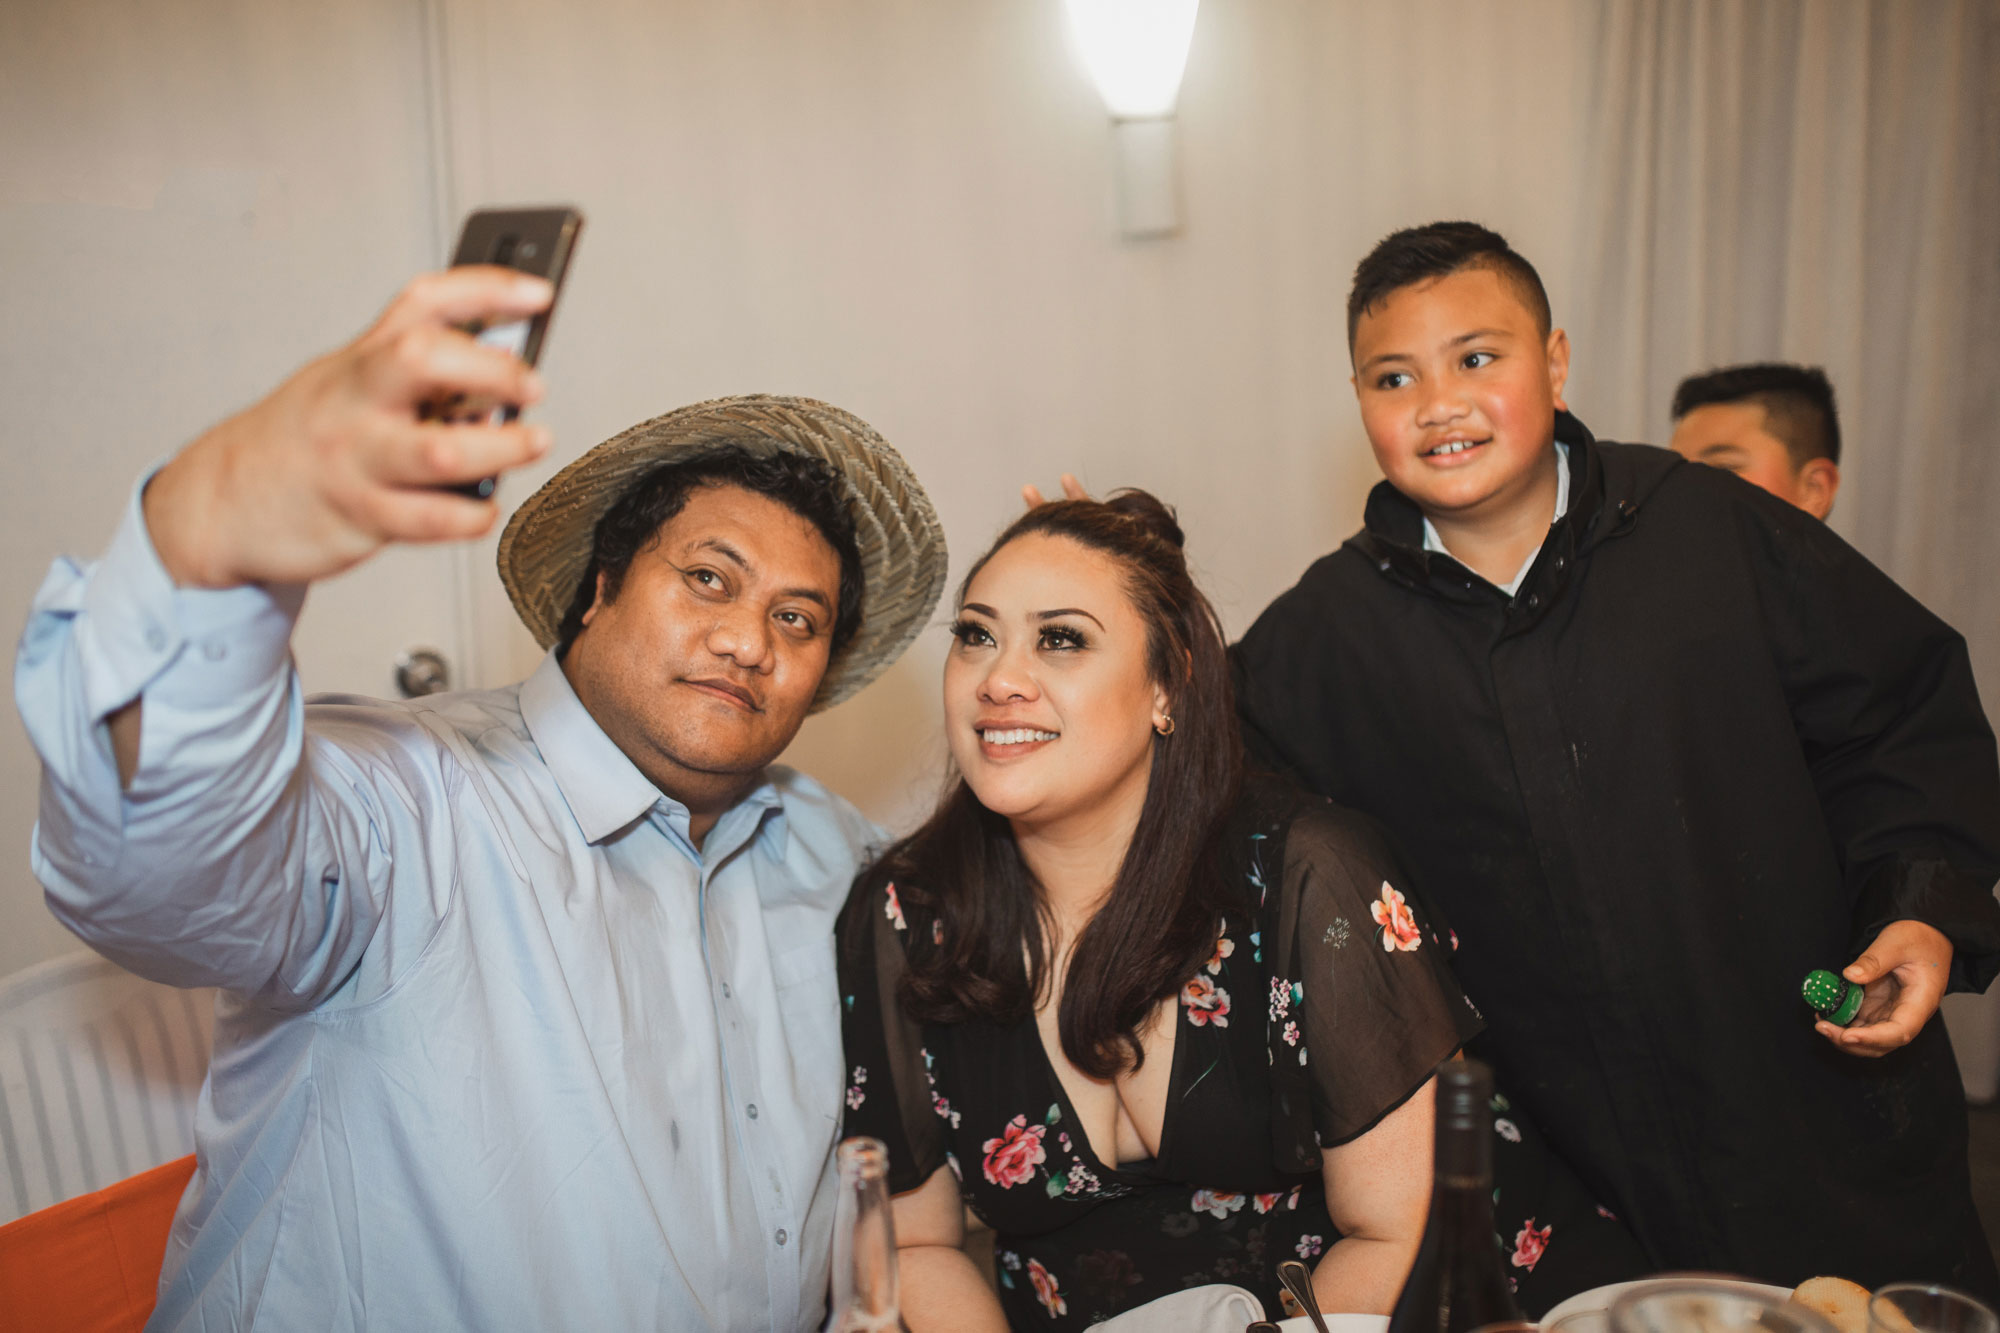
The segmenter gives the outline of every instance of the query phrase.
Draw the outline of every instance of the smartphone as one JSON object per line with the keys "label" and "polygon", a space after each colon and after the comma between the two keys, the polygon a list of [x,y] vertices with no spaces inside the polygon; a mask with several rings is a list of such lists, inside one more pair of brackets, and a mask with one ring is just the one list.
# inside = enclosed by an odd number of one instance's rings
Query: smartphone
{"label": "smartphone", "polygon": [[[489,264],[512,268],[549,280],[558,296],[584,220],[580,211],[570,207],[481,209],[467,216],[451,265]],[[552,299],[549,307],[531,318],[489,325],[477,322],[463,327],[481,343],[506,350],[531,365],[537,364],[557,298]],[[420,414],[424,419],[454,422],[510,422],[519,415],[519,405],[477,400],[458,395],[447,401],[427,405]],[[490,499],[496,488],[496,477],[444,488],[477,499]]]}

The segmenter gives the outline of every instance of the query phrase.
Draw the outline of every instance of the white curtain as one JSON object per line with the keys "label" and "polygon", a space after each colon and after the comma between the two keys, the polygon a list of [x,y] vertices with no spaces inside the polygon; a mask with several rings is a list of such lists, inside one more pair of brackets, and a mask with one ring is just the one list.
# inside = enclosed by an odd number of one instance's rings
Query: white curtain
{"label": "white curtain", "polygon": [[[1836,386],[1844,432],[1843,483],[1831,524],[1968,637],[1990,717],[2000,702],[2000,7],[1990,0],[1617,0],[1591,7],[1584,140],[1584,252],[1571,325],[1579,351],[1577,408],[1597,432],[1612,438],[1665,440],[1671,391],[1682,376],[1717,364],[1774,358],[1824,365]],[[1989,1100],[2000,1083],[2000,986],[1993,997],[1955,999],[1946,1008],[1971,1093]]]}

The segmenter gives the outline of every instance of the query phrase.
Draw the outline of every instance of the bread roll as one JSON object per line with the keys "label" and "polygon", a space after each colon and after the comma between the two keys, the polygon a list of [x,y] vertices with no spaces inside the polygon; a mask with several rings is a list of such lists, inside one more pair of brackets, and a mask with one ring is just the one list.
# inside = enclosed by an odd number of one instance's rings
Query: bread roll
{"label": "bread roll", "polygon": [[1870,1292],[1857,1284],[1838,1277],[1823,1276],[1812,1278],[1798,1286],[1791,1295],[1791,1301],[1813,1310],[1827,1318],[1840,1333],[1868,1333],[1868,1311]]}

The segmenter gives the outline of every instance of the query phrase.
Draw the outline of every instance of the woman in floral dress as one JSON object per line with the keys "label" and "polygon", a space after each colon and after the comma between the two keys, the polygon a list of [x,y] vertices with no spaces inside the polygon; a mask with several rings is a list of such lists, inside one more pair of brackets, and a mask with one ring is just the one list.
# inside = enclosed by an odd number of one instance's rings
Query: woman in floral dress
{"label": "woman in floral dress", "polygon": [[[1101,501],[1067,500],[1029,510],[967,576],[945,674],[945,720],[957,777],[933,818],[860,877],[841,922],[841,984],[848,1069],[846,1133],[874,1135],[889,1145],[906,1320],[912,1329],[1082,1328],[1185,1287],[1229,1282],[1278,1309],[1277,1263],[1303,1259],[1326,1310],[1387,1311],[1415,1254],[1429,1201],[1433,1071],[1481,1026],[1449,974],[1449,944],[1424,917],[1390,851],[1365,819],[1267,778],[1244,778],[1220,625],[1189,575],[1172,511],[1141,491]],[[1644,1265],[1619,1227],[1591,1212],[1576,1183],[1504,1112],[1495,1124],[1536,1208],[1502,1238],[1516,1274],[1527,1280],[1577,1232],[1567,1290],[1637,1274]],[[961,1249],[965,1204],[996,1231],[998,1298]]]}

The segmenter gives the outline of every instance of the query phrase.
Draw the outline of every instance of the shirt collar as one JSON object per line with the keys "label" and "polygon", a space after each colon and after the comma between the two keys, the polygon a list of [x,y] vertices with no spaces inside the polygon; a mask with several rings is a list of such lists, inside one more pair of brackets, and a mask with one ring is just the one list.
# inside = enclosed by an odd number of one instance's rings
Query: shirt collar
{"label": "shirt collar", "polygon": [[[521,686],[520,703],[524,723],[587,841],[595,843],[623,829],[659,806],[669,826],[686,841],[689,814],[683,804],[663,794],[610,738],[579,699],[552,649]],[[718,832],[748,816],[776,856],[783,857],[788,838],[781,792],[768,780],[749,793],[717,823]],[[715,833],[710,833],[709,850],[714,851]]]}
{"label": "shirt collar", "polygon": [[[1551,528],[1564,517],[1569,507],[1571,481],[1569,447],[1558,438],[1553,444],[1557,457],[1558,489],[1551,521]],[[1541,543],[1534,550],[1530,551],[1512,579],[1499,587],[1501,591],[1512,597],[1519,591],[1542,548]],[[1425,517],[1422,525],[1424,550],[1437,553],[1450,554],[1430,519]]]}
{"label": "shirt collar", "polygon": [[664,798],[658,789],[608,736],[578,698],[552,649],[521,687],[520,702],[524,722],[587,841],[594,843],[632,823]]}

